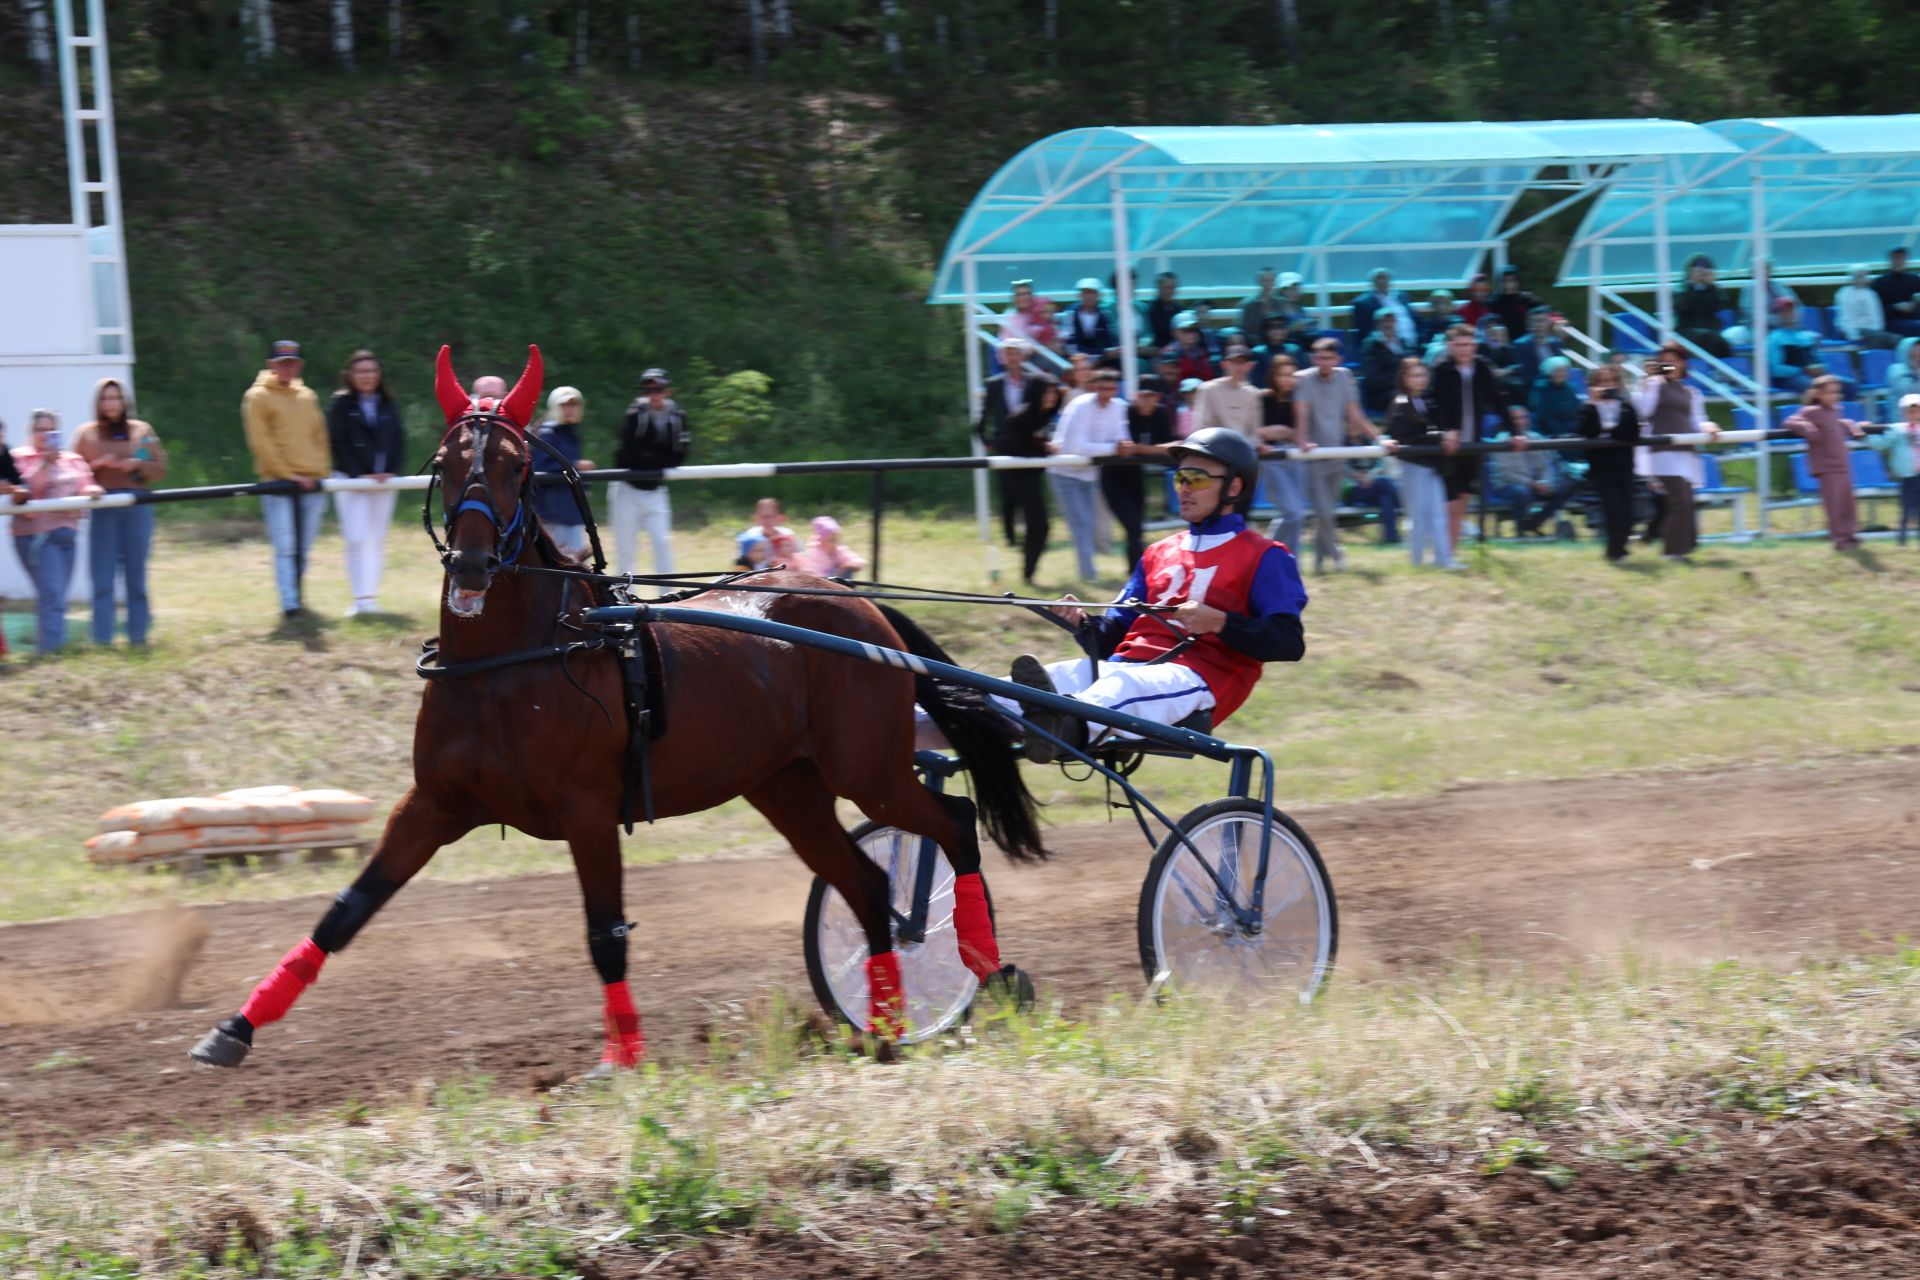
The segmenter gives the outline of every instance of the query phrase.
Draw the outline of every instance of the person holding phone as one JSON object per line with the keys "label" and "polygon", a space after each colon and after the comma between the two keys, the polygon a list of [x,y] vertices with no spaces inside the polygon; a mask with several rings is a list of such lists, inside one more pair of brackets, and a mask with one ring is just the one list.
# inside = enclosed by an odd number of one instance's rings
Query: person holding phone
{"label": "person holding phone", "polygon": [[[1617,565],[1626,558],[1633,524],[1634,447],[1592,449],[1587,455],[1589,479],[1599,500],[1606,543],[1606,560]],[[1641,433],[1639,414],[1633,405],[1625,400],[1619,371],[1611,364],[1600,364],[1589,371],[1587,400],[1578,413],[1576,434],[1590,440],[1605,439],[1624,446],[1637,444]]]}
{"label": "person holding phone", "polygon": [[[1675,344],[1667,344],[1646,365],[1647,378],[1632,403],[1644,424],[1658,437],[1703,433],[1716,440],[1720,429],[1708,418],[1700,391],[1687,383],[1687,351]],[[1703,468],[1695,445],[1655,442],[1650,446],[1649,465],[1665,496],[1665,520],[1661,535],[1667,560],[1688,563],[1699,539],[1693,491],[1702,484]]]}
{"label": "person holding phone", "polygon": [[[146,645],[151,621],[147,584],[147,561],[154,530],[154,507],[140,503],[132,506],[100,509],[90,515],[88,554],[92,599],[91,637],[97,645],[112,645],[116,628],[116,577],[124,584],[127,613],[127,639],[134,646]],[[94,418],[77,430],[72,449],[89,464],[97,483],[107,492],[146,493],[166,475],[167,454],[149,423],[130,417],[131,406],[124,384],[108,377],[95,386]]]}

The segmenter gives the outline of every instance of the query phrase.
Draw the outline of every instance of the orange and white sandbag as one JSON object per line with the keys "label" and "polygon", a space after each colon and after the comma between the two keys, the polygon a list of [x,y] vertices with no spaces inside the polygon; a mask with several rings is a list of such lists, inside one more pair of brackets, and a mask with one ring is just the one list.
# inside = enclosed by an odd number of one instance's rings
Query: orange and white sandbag
{"label": "orange and white sandbag", "polygon": [[314,821],[356,823],[365,821],[374,815],[375,803],[369,798],[339,789],[312,789],[297,792],[284,799],[289,803],[297,804],[304,808]]}
{"label": "orange and white sandbag", "polygon": [[210,848],[255,846],[274,843],[274,827],[246,824],[203,827],[204,845]]}
{"label": "orange and white sandbag", "polygon": [[204,832],[198,828],[179,828],[174,830],[153,831],[114,830],[97,835],[85,842],[89,859],[95,862],[130,861],[190,851],[202,847],[205,842]]}
{"label": "orange and white sandbag", "polygon": [[312,822],[308,823],[285,824],[274,828],[271,843],[302,847],[324,847],[330,844],[354,843],[361,839],[362,829],[358,823]]}
{"label": "orange and white sandbag", "polygon": [[249,821],[247,805],[216,797],[176,797],[138,802],[110,809],[98,819],[98,827],[102,832],[119,831],[154,832]]}

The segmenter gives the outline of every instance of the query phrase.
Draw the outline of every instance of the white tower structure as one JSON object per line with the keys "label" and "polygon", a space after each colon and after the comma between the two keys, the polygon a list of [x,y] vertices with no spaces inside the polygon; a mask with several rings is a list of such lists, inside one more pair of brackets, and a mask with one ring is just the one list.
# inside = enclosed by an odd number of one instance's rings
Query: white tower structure
{"label": "white tower structure", "polygon": [[[54,48],[61,90],[71,220],[62,224],[0,225],[0,419],[7,423],[9,448],[24,443],[30,410],[45,407],[60,413],[64,438],[91,415],[91,392],[97,379],[113,375],[131,388],[134,356],[103,0],[49,0],[55,17]],[[15,597],[32,594],[15,556],[0,553],[0,595]],[[76,597],[87,590],[84,555],[73,583]],[[76,9],[83,10],[84,26],[76,25]]]}

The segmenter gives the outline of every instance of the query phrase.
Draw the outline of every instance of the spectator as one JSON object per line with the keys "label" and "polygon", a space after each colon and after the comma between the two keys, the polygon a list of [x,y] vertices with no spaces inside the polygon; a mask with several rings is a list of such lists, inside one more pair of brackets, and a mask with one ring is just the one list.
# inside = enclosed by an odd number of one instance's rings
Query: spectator
{"label": "spectator", "polygon": [[[1400,488],[1408,519],[1408,544],[1412,563],[1417,569],[1425,556],[1439,569],[1458,568],[1447,526],[1447,489],[1444,476],[1449,460],[1435,455],[1403,458]],[[1388,415],[1387,431],[1401,446],[1443,447],[1445,434],[1431,415],[1428,394],[1431,374],[1419,359],[1410,358],[1402,361],[1397,380],[1398,393]]]}
{"label": "spectator", "polygon": [[1371,291],[1358,297],[1352,305],[1351,320],[1356,342],[1360,342],[1377,332],[1375,315],[1384,311],[1394,316],[1398,337],[1403,344],[1410,346],[1418,340],[1418,327],[1411,309],[1404,295],[1391,289],[1392,276],[1389,270],[1383,267],[1370,272]]}
{"label": "spectator", "polygon": [[[56,653],[65,644],[67,597],[77,557],[77,532],[84,514],[78,510],[14,515],[12,529],[16,552],[36,590],[37,612],[36,652],[43,657]],[[82,496],[99,496],[103,491],[83,457],[59,447],[57,414],[42,408],[31,415],[29,444],[13,452],[13,461],[24,482],[13,496],[16,503]]]}
{"label": "spectator", "polygon": [[1491,500],[1509,509],[1515,522],[1517,535],[1523,537],[1541,534],[1547,522],[1555,517],[1571,495],[1573,487],[1560,468],[1554,451],[1528,448],[1529,440],[1541,438],[1529,429],[1526,415],[1515,413],[1511,429],[1504,439],[1513,446],[1513,451],[1494,454],[1491,460]]}
{"label": "spectator", "polygon": [[1195,430],[1195,417],[1194,402],[1199,390],[1204,385],[1198,378],[1185,378],[1180,381],[1179,386],[1181,405],[1176,414],[1176,436],[1183,440]]}
{"label": "spectator", "polygon": [[1399,530],[1400,492],[1393,479],[1387,475],[1379,459],[1355,459],[1348,465],[1349,486],[1344,499],[1350,505],[1376,508],[1379,512],[1382,546],[1398,545],[1401,540]]}
{"label": "spectator", "polygon": [[1083,354],[1098,360],[1117,350],[1119,345],[1118,330],[1114,317],[1102,305],[1102,288],[1097,278],[1089,277],[1078,281],[1079,302],[1067,318],[1064,335],[1066,347],[1071,352]]}
{"label": "spectator", "polygon": [[756,501],[754,512],[754,523],[742,531],[736,538],[737,547],[744,556],[752,539],[761,538],[767,542],[770,556],[777,562],[791,564],[796,560],[799,550],[793,529],[785,523],[786,519],[782,505],[776,497],[765,497]]}
{"label": "spectator", "polygon": [[867,566],[867,560],[840,542],[841,530],[838,520],[828,515],[819,515],[810,520],[811,535],[797,562],[799,570],[822,578],[851,579]]}
{"label": "spectator", "polygon": [[1897,246],[1889,252],[1889,270],[1873,281],[1871,287],[1881,300],[1887,329],[1894,334],[1906,336],[1920,336],[1920,288],[1920,275],[1907,270],[1908,252],[1905,247]]}
{"label": "spectator", "polygon": [[1178,362],[1178,376],[1184,379],[1190,377],[1206,382],[1217,376],[1213,355],[1204,338],[1200,321],[1194,311],[1183,311],[1173,320],[1175,342],[1165,348],[1165,354],[1175,356]]}
{"label": "spectator", "polygon": [[[92,512],[89,530],[89,564],[92,599],[92,640],[100,646],[112,645],[116,626],[116,577],[123,584],[127,607],[127,634],[130,645],[145,646],[152,623],[147,584],[147,562],[154,529],[154,511],[151,505],[138,504],[126,507],[104,507]],[[123,383],[108,377],[95,385],[94,418],[76,432],[73,449],[89,466],[97,483],[106,492],[146,493],[166,475],[167,456],[158,436],[147,422],[133,418]]]}
{"label": "spectator", "polygon": [[[1817,379],[1827,375],[1827,370],[1818,355],[1819,334],[1799,327],[1799,305],[1791,299],[1783,297],[1775,300],[1773,322],[1768,337],[1768,367],[1772,385],[1779,390],[1806,392]],[[1847,383],[1847,391],[1851,393],[1851,383]]]}
{"label": "spectator", "polygon": [[1920,393],[1920,338],[1906,338],[1901,340],[1887,374],[1887,396],[1896,403],[1906,395]]}
{"label": "spectator", "polygon": [[[1018,439],[1008,433],[1008,420],[1019,414],[1042,381],[1052,381],[1045,376],[1028,370],[1026,361],[1033,347],[1024,338],[1003,342],[1001,349],[1003,372],[988,378],[985,384],[980,414],[975,424],[976,435],[991,455],[1012,454],[1015,444],[1032,444],[1023,435]],[[1001,471],[995,473],[1000,498],[1003,535],[1009,548],[1019,545],[1018,518],[1024,502],[1017,476],[1025,476],[1025,472]]]}
{"label": "spectator", "polygon": [[1862,262],[1851,267],[1851,283],[1837,290],[1834,299],[1837,327],[1846,340],[1867,349],[1888,349],[1896,346],[1897,338],[1887,327],[1885,310],[1879,296],[1869,284],[1870,267]]}
{"label": "spectator", "polygon": [[1277,274],[1272,267],[1263,267],[1256,273],[1256,291],[1242,301],[1239,325],[1243,337],[1248,339],[1265,333],[1267,320],[1271,317],[1286,318],[1284,303],[1277,286]]}
{"label": "spectator", "polygon": [[[536,446],[532,452],[532,469],[535,474],[563,475],[566,465],[578,472],[595,470],[595,463],[583,456],[584,448],[579,432],[584,415],[584,398],[576,388],[562,385],[549,394],[547,418],[534,428],[534,435],[561,455],[561,459]],[[537,486],[534,493],[534,508],[543,527],[560,551],[575,559],[585,559],[589,545],[583,515],[571,486],[563,484]]]}
{"label": "spectator", "polygon": [[1148,342],[1154,350],[1164,350],[1174,344],[1174,320],[1184,309],[1177,297],[1178,276],[1170,271],[1162,271],[1156,278],[1156,296],[1144,305],[1142,314]]}
{"label": "spectator", "polygon": [[[672,381],[665,369],[649,368],[641,374],[640,395],[630,404],[621,421],[615,458],[616,467],[632,471],[663,472],[683,465],[690,449],[690,429],[685,413],[670,396]],[[644,528],[652,542],[654,573],[665,576],[674,572],[671,532],[672,513],[669,493],[661,479],[636,477],[614,486],[610,499],[616,572],[623,575],[632,572],[638,536]]]}
{"label": "spectator", "polygon": [[1376,418],[1384,414],[1394,399],[1400,362],[1410,354],[1409,346],[1401,341],[1397,317],[1390,311],[1383,309],[1374,314],[1375,330],[1365,341],[1361,349],[1361,379],[1360,390],[1362,407],[1368,415]]}
{"label": "spectator", "polygon": [[737,568],[754,571],[773,568],[774,556],[771,541],[756,529],[750,529],[737,537],[738,555],[735,562]]}
{"label": "spectator", "polygon": [[1613,369],[1619,380],[1617,384],[1624,398],[1629,396],[1638,389],[1644,376],[1643,371],[1632,363],[1626,352],[1610,350],[1602,353],[1601,363]]}
{"label": "spectator", "polygon": [[303,361],[298,342],[284,340],[273,342],[266,365],[242,399],[244,431],[260,479],[290,481],[298,487],[298,493],[262,495],[261,506],[274,557],[276,585],[283,614],[289,620],[305,616],[302,587],[308,552],[319,533],[327,502],[320,483],[332,468],[326,422],[315,393],[300,379]]}
{"label": "spectator", "polygon": [[[325,412],[334,476],[388,481],[406,466],[399,406],[385,384],[382,364],[370,350],[354,351],[341,375],[341,387],[333,395]],[[345,545],[347,573],[352,600],[347,617],[378,612],[378,589],[383,570],[385,541],[397,500],[396,491],[339,491],[334,492],[335,513]]]}
{"label": "spectator", "polygon": [[[1371,443],[1381,438],[1378,429],[1362,414],[1352,374],[1340,364],[1340,345],[1332,338],[1321,338],[1312,345],[1312,370],[1299,379],[1294,395],[1295,432],[1299,451],[1310,454],[1317,447],[1338,447],[1346,444],[1352,436]],[[1314,557],[1316,573],[1324,573],[1329,562],[1337,572],[1346,561],[1337,530],[1337,510],[1346,467],[1341,460],[1308,460],[1306,482],[1315,521]]]}
{"label": "spectator", "polygon": [[1092,358],[1077,352],[1070,358],[1063,375],[1064,381],[1063,403],[1091,390],[1092,375],[1097,365]]}
{"label": "spectator", "polygon": [[1455,308],[1454,295],[1447,289],[1437,289],[1432,291],[1420,314],[1416,316],[1418,334],[1417,343],[1421,348],[1433,342],[1444,340],[1444,334],[1458,318]]}
{"label": "spectator", "polygon": [[1688,262],[1686,279],[1672,302],[1676,330],[1679,336],[1715,357],[1726,358],[1732,354],[1731,347],[1723,335],[1723,322],[1720,313],[1728,307],[1725,298],[1715,282],[1715,265],[1706,254],[1696,254]]}
{"label": "spectator", "polygon": [[1289,323],[1285,316],[1271,316],[1266,321],[1265,342],[1252,350],[1253,368],[1248,380],[1263,392],[1269,387],[1268,376],[1275,359],[1284,355],[1293,358],[1297,366],[1298,347],[1291,341]]}
{"label": "spectator", "polygon": [[[1131,454],[1126,405],[1116,398],[1120,376],[1112,369],[1099,369],[1094,375],[1094,392],[1071,401],[1061,413],[1056,439],[1047,446],[1051,454],[1101,455],[1112,452]],[[1094,465],[1051,468],[1049,475],[1075,547],[1079,581],[1094,581],[1099,468]]]}
{"label": "spectator", "polygon": [[1066,351],[1059,329],[1055,321],[1056,305],[1051,298],[1038,297],[1033,300],[1029,313],[1028,338],[1036,347],[1045,349],[1057,355],[1065,355]]}
{"label": "spectator", "polygon": [[[1143,551],[1146,502],[1146,478],[1143,466],[1112,465],[1099,468],[1100,490],[1107,506],[1123,529],[1128,572],[1137,566]],[[1165,387],[1157,377],[1142,377],[1126,413],[1127,436],[1135,456],[1162,458],[1175,437],[1173,415],[1165,401]]]}
{"label": "spectator", "polygon": [[1572,363],[1566,356],[1554,356],[1542,362],[1540,375],[1531,389],[1529,404],[1535,433],[1548,438],[1563,438],[1576,435],[1581,406],[1578,390],[1571,381]]}
{"label": "spectator", "polygon": [[1513,350],[1517,366],[1513,384],[1517,396],[1527,396],[1540,375],[1543,364],[1550,358],[1564,355],[1564,345],[1558,336],[1558,327],[1563,319],[1548,307],[1538,305],[1528,315],[1528,333],[1514,344]]}
{"label": "spectator", "polygon": [[1250,353],[1243,345],[1227,349],[1224,362],[1226,371],[1224,375],[1203,384],[1195,398],[1195,430],[1225,426],[1256,444],[1262,424],[1262,394],[1246,380],[1252,363]]}
{"label": "spectator", "polygon": [[[1282,272],[1277,279],[1278,313],[1287,320],[1287,341],[1297,349],[1308,340],[1317,326],[1315,318],[1301,300],[1302,277],[1296,272]],[[1250,335],[1260,330],[1247,330]]]}
{"label": "spectator", "polygon": [[1477,328],[1489,316],[1493,314],[1491,303],[1492,294],[1490,281],[1487,273],[1479,272],[1472,276],[1467,287],[1468,298],[1458,306],[1458,321]]}
{"label": "spectator", "polygon": [[[1479,353],[1490,364],[1501,381],[1503,388],[1511,388],[1520,371],[1520,358],[1509,338],[1507,327],[1496,320],[1487,324],[1482,331],[1485,337]],[[1439,360],[1430,360],[1429,364],[1438,364]]]}
{"label": "spectator", "polygon": [[[1484,440],[1486,431],[1515,416],[1509,406],[1504,385],[1488,362],[1478,354],[1478,342],[1471,327],[1461,324],[1449,331],[1446,358],[1434,368],[1428,413],[1441,431],[1443,443],[1450,449]],[[1442,470],[1448,503],[1449,546],[1459,547],[1468,497],[1478,489],[1481,468],[1476,457],[1464,456],[1452,458]]]}
{"label": "spectator", "polygon": [[1541,305],[1541,300],[1522,287],[1520,273],[1517,267],[1509,265],[1503,268],[1500,274],[1500,290],[1489,303],[1493,315],[1510,333],[1524,333],[1528,328],[1530,314]]}
{"label": "spectator", "polygon": [[1847,392],[1843,380],[1827,374],[1814,379],[1805,394],[1802,408],[1786,420],[1783,427],[1807,439],[1808,468],[1818,480],[1833,547],[1841,552],[1859,547],[1857,510],[1850,457],[1851,442],[1865,437],[1862,423],[1842,418],[1839,407]]}
{"label": "spectator", "polygon": [[[1647,376],[1633,403],[1645,431],[1658,436],[1704,433],[1716,440],[1720,432],[1707,416],[1701,391],[1687,384],[1687,352],[1676,345],[1667,344],[1646,365]],[[1703,471],[1695,445],[1656,444],[1650,447],[1649,469],[1659,482],[1665,501],[1665,519],[1661,534],[1667,560],[1689,562],[1698,541],[1694,491],[1702,482]]]}
{"label": "spectator", "polygon": [[[1060,386],[1050,379],[1038,374],[1032,376],[1026,397],[1019,410],[1007,417],[993,452],[1016,457],[1046,457],[1047,441],[1067,397]],[[1044,474],[1040,469],[1001,470],[1003,500],[1011,501],[1019,516],[1023,531],[1021,544],[1024,581],[1032,585],[1037,567],[1049,541],[1050,527]]]}
{"label": "spectator", "polygon": [[[1601,448],[1587,452],[1588,476],[1599,500],[1606,543],[1605,557],[1615,565],[1626,558],[1633,525],[1635,448]],[[1640,419],[1634,406],[1626,401],[1620,373],[1611,363],[1597,366],[1588,375],[1588,402],[1581,406],[1577,430],[1581,438],[1631,443],[1640,439]]]}
{"label": "spectator", "polygon": [[1742,290],[1740,297],[1740,315],[1743,322],[1752,324],[1756,296],[1765,299],[1770,319],[1784,303],[1792,306],[1797,321],[1801,300],[1791,287],[1771,277],[1772,259],[1765,259],[1756,264],[1754,278]]}
{"label": "spectator", "polygon": [[[1262,460],[1259,485],[1275,512],[1266,536],[1285,545],[1291,551],[1300,545],[1308,507],[1305,465],[1295,459],[1275,457]],[[1289,354],[1274,355],[1269,364],[1267,390],[1264,396],[1260,444],[1270,447],[1291,447],[1297,443],[1294,402],[1298,387],[1298,361]]]}
{"label": "spectator", "polygon": [[1011,306],[1001,314],[999,337],[1003,346],[1008,339],[1018,339],[1039,345],[1034,332],[1034,311],[1035,297],[1031,280],[1014,280],[1011,286]]}
{"label": "spectator", "polygon": [[13,499],[24,482],[11,450],[5,446],[5,423],[0,421],[0,498]]}
{"label": "spectator", "polygon": [[1887,455],[1887,469],[1890,476],[1899,482],[1901,509],[1898,537],[1900,546],[1905,546],[1910,522],[1920,535],[1920,394],[1909,394],[1900,398],[1898,405],[1904,422],[1868,439],[1870,444]]}

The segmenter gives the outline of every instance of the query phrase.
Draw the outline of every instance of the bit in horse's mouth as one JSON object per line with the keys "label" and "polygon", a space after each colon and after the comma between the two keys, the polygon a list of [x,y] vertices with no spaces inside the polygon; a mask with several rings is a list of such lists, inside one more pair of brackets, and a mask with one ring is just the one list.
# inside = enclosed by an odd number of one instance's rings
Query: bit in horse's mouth
{"label": "bit in horse's mouth", "polygon": [[481,615],[484,608],[486,592],[484,588],[477,591],[463,589],[449,582],[447,598],[448,609],[458,618],[473,618]]}

